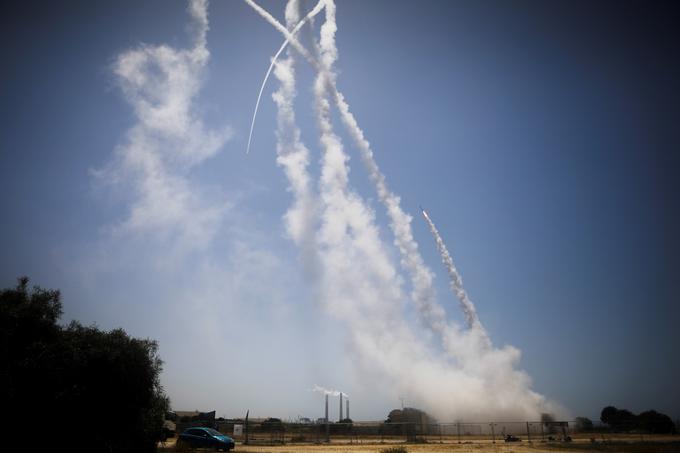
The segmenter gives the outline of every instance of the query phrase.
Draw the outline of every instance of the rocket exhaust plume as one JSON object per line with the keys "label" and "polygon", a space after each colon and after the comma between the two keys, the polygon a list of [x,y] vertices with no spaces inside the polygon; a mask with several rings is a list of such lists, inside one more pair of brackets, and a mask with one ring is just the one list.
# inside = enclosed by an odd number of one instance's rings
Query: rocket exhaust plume
{"label": "rocket exhaust plume", "polygon": [[[313,57],[290,31],[299,23],[298,1],[290,0],[286,9],[286,28],[252,0],[245,1],[289,40],[288,57],[283,61],[273,60],[274,72],[281,85],[274,98],[278,108],[277,161],[284,169],[294,201],[286,215],[287,229],[294,242],[303,249],[303,261],[314,260],[314,284],[318,285],[319,299],[331,314],[349,325],[348,345],[357,365],[354,369],[398,394],[409,393],[416,404],[443,418],[451,417],[525,419],[536,417],[542,412],[556,411],[554,406],[532,390],[529,376],[516,368],[521,352],[510,346],[493,348],[458,277],[454,281],[470,329],[463,330],[447,321],[445,312],[435,299],[432,284],[433,275],[421,258],[411,231],[411,218],[401,210],[399,197],[388,190],[384,177],[378,168],[369,145],[336,85],[337,76],[333,67],[337,58],[335,8],[333,0],[324,0],[325,20],[321,27],[318,51]],[[402,281],[381,238],[374,214],[363,199],[349,184],[349,160],[339,136],[334,133],[330,112],[331,104],[339,109],[341,119],[360,152],[381,200],[387,209],[403,269],[409,276],[412,287],[411,297],[427,325],[441,337],[447,355],[431,349],[425,336],[406,320],[402,311]],[[295,90],[294,60],[290,48],[297,50],[318,73],[314,83],[315,108],[322,152],[317,193],[311,188],[307,149],[302,144],[293,109]],[[342,392],[315,386],[314,391],[339,397]]]}
{"label": "rocket exhaust plume", "polygon": [[468,328],[478,328],[483,330],[474,306],[467,293],[464,289],[462,279],[445,244],[438,231],[435,225],[425,210],[421,208],[422,214],[429,226],[431,232],[436,242],[437,248],[441,256],[442,262],[446,268],[449,276],[451,290],[452,290],[459,300],[461,308],[465,317]]}
{"label": "rocket exhaust plume", "polygon": [[[289,43],[318,71],[321,77],[320,84],[327,92],[338,109],[343,124],[360,152],[362,161],[374,185],[380,201],[384,206],[390,219],[390,228],[394,236],[394,242],[401,256],[401,265],[408,273],[412,288],[411,298],[417,308],[422,319],[430,328],[441,336],[447,324],[445,311],[436,301],[433,286],[433,273],[425,264],[418,250],[418,245],[413,237],[411,225],[411,216],[405,213],[400,206],[400,198],[389,190],[385,177],[381,172],[375,160],[370,146],[342,94],[337,88],[336,77],[330,66],[326,67],[317,56],[313,57],[297,39],[294,32],[290,32],[271,15],[252,0],[244,0],[286,37],[278,53],[272,60],[271,65],[275,65],[277,57],[282,49]],[[323,5],[321,0],[305,19],[314,17],[323,6],[334,9],[332,0]],[[337,58],[337,50],[333,43],[329,48],[328,43],[333,41],[326,40],[326,58]],[[258,103],[269,73],[268,71],[258,97]],[[333,29],[336,29],[334,15],[330,15]],[[256,104],[253,125],[258,106]],[[251,135],[253,129],[251,124]]]}

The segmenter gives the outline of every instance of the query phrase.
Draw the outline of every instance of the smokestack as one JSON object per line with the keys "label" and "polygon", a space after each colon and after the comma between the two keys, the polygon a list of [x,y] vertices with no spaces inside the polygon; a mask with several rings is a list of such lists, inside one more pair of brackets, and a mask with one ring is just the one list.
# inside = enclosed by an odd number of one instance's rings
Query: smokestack
{"label": "smokestack", "polygon": [[346,414],[345,414],[347,419],[350,419],[349,399],[347,397],[346,402]]}
{"label": "smokestack", "polygon": [[343,419],[343,402],[342,398],[343,396],[342,392],[340,392],[339,399],[339,421],[342,421]]}
{"label": "smokestack", "polygon": [[328,423],[329,415],[328,411],[329,409],[329,397],[327,393],[325,396],[325,419],[326,423]]}

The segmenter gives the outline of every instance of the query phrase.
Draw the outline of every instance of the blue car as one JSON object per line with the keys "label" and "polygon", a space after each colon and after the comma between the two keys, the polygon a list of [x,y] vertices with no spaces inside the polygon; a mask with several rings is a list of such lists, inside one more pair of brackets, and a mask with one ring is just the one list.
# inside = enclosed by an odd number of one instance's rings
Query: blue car
{"label": "blue car", "polygon": [[181,433],[177,441],[177,449],[182,450],[200,448],[206,448],[213,449],[217,451],[221,450],[228,451],[234,448],[235,444],[233,439],[211,428],[201,427],[195,427],[187,429]]}

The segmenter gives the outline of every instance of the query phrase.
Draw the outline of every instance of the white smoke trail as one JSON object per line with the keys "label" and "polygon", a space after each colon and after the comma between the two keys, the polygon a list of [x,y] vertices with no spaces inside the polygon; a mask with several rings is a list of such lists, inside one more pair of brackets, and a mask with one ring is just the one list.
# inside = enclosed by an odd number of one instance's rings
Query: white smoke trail
{"label": "white smoke trail", "polygon": [[[518,350],[508,346],[498,349],[487,346],[478,329],[461,330],[454,325],[441,331],[450,359],[443,358],[428,349],[421,335],[416,335],[403,318],[401,303],[403,299],[400,280],[385,251],[373,215],[359,195],[350,189],[348,183],[348,158],[339,137],[334,134],[330,118],[330,97],[345,113],[346,118],[353,120],[346,103],[335,88],[333,65],[337,57],[335,42],[335,4],[331,1],[326,1],[326,20],[321,28],[320,53],[318,60],[311,57],[295,38],[268,13],[260,8],[258,12],[290,39],[290,44],[312,63],[318,74],[314,84],[315,104],[323,149],[319,201],[320,228],[315,239],[319,262],[322,299],[329,311],[349,325],[351,345],[355,354],[357,369],[376,377],[381,387],[391,389],[398,394],[408,394],[410,399],[439,417],[449,420],[453,417],[482,418],[531,419],[554,407],[540,395],[532,391],[529,376],[516,368],[520,355]],[[393,196],[392,203],[398,207],[398,197],[376,183],[378,189]],[[356,125],[355,141],[364,135]],[[410,218],[394,225],[410,225]],[[375,178],[384,181],[376,166]],[[364,149],[371,151],[367,141]],[[253,6],[253,0],[245,0]]]}
{"label": "white smoke trail", "polygon": [[[289,185],[289,190],[293,195],[293,203],[285,215],[286,229],[291,238],[302,250],[303,262],[309,274],[316,271],[317,254],[314,234],[318,217],[316,197],[312,190],[309,173],[307,169],[309,162],[309,152],[301,139],[301,133],[296,123],[294,104],[296,95],[295,80],[294,57],[289,51],[286,59],[278,62],[274,73],[280,84],[278,91],[274,93],[273,98],[277,106],[277,163],[284,169]],[[296,30],[304,21],[299,21],[299,4],[297,0],[291,0],[286,7],[286,18],[288,26],[297,23]],[[312,17],[313,10],[304,19]],[[323,6],[323,0],[318,3]],[[276,62],[275,58],[272,63]]]}
{"label": "white smoke trail", "polygon": [[343,392],[336,390],[332,389],[328,389],[324,387],[317,385],[316,384],[312,390],[312,391],[317,393],[321,393],[325,395],[334,396],[338,396],[342,394],[345,397],[349,397],[349,395]]}
{"label": "white smoke trail", "polygon": [[[320,281],[323,298],[329,310],[357,327],[361,319],[364,325],[356,329],[354,342],[356,351],[376,350],[377,358],[366,353],[362,354],[364,362],[374,364],[383,358],[380,352],[385,346],[366,348],[366,344],[375,344],[390,337],[392,330],[388,323],[399,318],[397,310],[390,316],[377,318],[375,314],[389,313],[390,309],[387,305],[391,300],[393,307],[398,308],[398,284],[392,279],[396,276],[381,246],[371,215],[359,197],[347,190],[346,165],[341,143],[333,134],[327,115],[319,113],[326,159],[323,164],[322,177],[321,229],[317,236],[308,233],[315,223],[315,216],[300,216],[300,223],[290,222],[297,207],[303,205],[303,200],[311,198],[307,174],[308,153],[299,140],[299,129],[295,126],[293,106],[295,76],[291,54],[276,65],[275,73],[282,86],[274,96],[279,112],[278,146],[279,156],[278,161],[283,166],[294,196],[293,208],[287,213],[288,229],[296,242],[301,241],[303,247],[314,247],[307,256],[319,261],[321,270],[317,277]],[[319,110],[328,113],[328,102],[317,96],[317,102]],[[287,23],[291,23],[289,12],[294,9],[295,1],[290,1],[287,8]],[[392,295],[387,292],[397,287],[397,295]],[[409,334],[397,335],[408,342]],[[396,375],[395,370],[389,370],[386,375]],[[368,316],[361,314],[369,311],[376,313]],[[330,390],[331,394],[339,395],[339,391]],[[322,89],[315,92],[320,95],[326,92]],[[391,343],[398,344],[400,340],[396,338]],[[418,344],[413,337],[411,344]],[[361,261],[367,265],[355,265]],[[398,351],[407,350],[401,346]],[[397,363],[394,357],[390,362]]]}
{"label": "white smoke trail", "polygon": [[[252,119],[250,129],[246,153],[248,154],[251,146],[252,136],[262,94],[270,74],[280,55],[290,42],[289,38],[286,39],[272,59],[269,67],[264,78],[259,91]],[[325,0],[320,0],[317,4],[290,32],[290,36],[294,37],[303,25],[310,20],[321,11],[325,4]]]}
{"label": "white smoke trail", "polygon": [[424,345],[413,333],[401,315],[403,295],[399,278],[383,246],[373,215],[359,195],[348,187],[349,174],[348,157],[344,151],[341,139],[334,133],[330,117],[330,103],[327,97],[328,78],[334,76],[332,68],[337,56],[335,45],[335,4],[327,1],[325,12],[326,19],[322,26],[319,46],[321,67],[314,84],[315,105],[322,149],[320,190],[322,206],[322,224],[318,236],[320,256],[324,271],[322,289],[330,311],[351,325],[351,342],[360,368],[380,375],[381,380],[389,382],[398,389],[411,388],[411,371],[404,370],[404,362],[415,368],[430,360]]}
{"label": "white smoke trail", "polygon": [[[274,17],[252,0],[244,0],[286,37],[282,47],[289,43],[297,49],[319,73],[324,73],[323,86],[330,94],[340,113],[343,123],[360,151],[363,162],[376,189],[379,199],[385,207],[390,219],[390,228],[395,238],[395,244],[401,256],[401,265],[408,272],[412,287],[411,297],[417,308],[419,313],[428,326],[441,335],[447,326],[445,310],[436,302],[433,286],[433,274],[425,264],[418,250],[418,246],[413,237],[411,226],[412,217],[404,212],[400,205],[400,198],[388,189],[385,176],[380,172],[369,143],[365,137],[342,94],[337,87],[335,75],[305,49],[292,32],[288,32]],[[333,58],[337,58],[337,48],[325,50]],[[276,59],[272,59],[272,65],[276,63]]]}
{"label": "white smoke trail", "polygon": [[[243,0],[281,33],[284,35],[285,39],[291,45],[313,66],[319,71],[319,64],[309,53],[294,35],[274,17],[267,11],[259,5],[253,0]],[[325,6],[326,0],[321,0]]]}
{"label": "white smoke trail", "polygon": [[458,298],[463,312],[465,316],[468,327],[473,328],[484,329],[480,322],[474,305],[463,287],[462,279],[445,244],[440,235],[435,225],[425,210],[422,210],[422,214],[429,226],[430,230],[434,237],[436,242],[437,248],[441,256],[442,261],[446,268],[449,276],[451,288]]}
{"label": "white smoke trail", "polygon": [[206,127],[194,110],[194,101],[201,87],[202,74],[210,55],[207,45],[208,17],[206,0],[191,0],[188,6],[192,25],[191,44],[187,49],[178,49],[165,44],[155,46],[144,45],[126,51],[117,56],[113,64],[113,70],[126,99],[134,110],[136,122],[126,135],[126,141],[116,148],[114,158],[103,170],[94,170],[93,174],[102,181],[132,187],[135,193],[127,218],[116,227],[114,231],[147,235],[161,239],[177,238],[181,248],[205,247],[216,233],[229,205],[225,200],[214,202],[186,175],[190,170],[216,154],[231,136],[231,129],[211,130]]}
{"label": "white smoke trail", "polygon": [[[313,245],[318,252],[312,257],[321,264],[320,287],[327,309],[355,326],[353,342],[363,361],[370,367],[378,366],[383,377],[398,375],[399,355],[406,353],[412,357],[424,356],[416,340],[401,322],[398,310],[401,297],[396,276],[382,247],[372,216],[359,197],[347,189],[346,159],[339,139],[334,135],[327,115],[330,104],[321,97],[325,92],[322,80],[315,91],[325,153],[322,172],[322,226],[317,236],[301,233],[314,225],[315,217],[303,218],[300,223],[304,228],[294,229],[292,223],[288,223],[289,231],[300,233],[292,237],[304,242],[303,247]],[[274,97],[279,111],[279,161],[284,166],[295,200],[287,215],[287,221],[309,191],[307,169],[307,151],[299,141],[299,131],[294,124],[294,113],[292,109],[294,90],[293,60],[290,56],[276,65],[275,74],[281,83],[281,88]],[[395,345],[394,356],[387,361],[383,342]],[[381,360],[392,367],[388,370]]]}

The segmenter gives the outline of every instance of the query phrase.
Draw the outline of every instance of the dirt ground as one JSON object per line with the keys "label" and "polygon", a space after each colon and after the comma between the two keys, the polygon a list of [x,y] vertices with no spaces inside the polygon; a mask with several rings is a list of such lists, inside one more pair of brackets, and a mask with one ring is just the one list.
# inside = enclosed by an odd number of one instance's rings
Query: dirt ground
{"label": "dirt ground", "polygon": [[[349,444],[289,444],[273,446],[267,445],[247,445],[237,444],[233,452],[274,453],[320,453],[324,452],[343,453],[389,453],[389,447],[405,447],[408,453],[520,453],[575,452],[610,453],[614,452],[629,453],[680,453],[680,439],[676,436],[672,438],[652,439],[643,442],[625,439],[591,443],[589,439],[578,439],[574,442],[566,444],[562,443],[525,442],[511,443],[500,442],[495,444],[488,442],[437,444],[439,443],[417,444],[389,444],[371,443]],[[169,439],[158,451],[164,452],[175,451],[174,439]]]}

